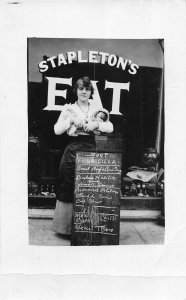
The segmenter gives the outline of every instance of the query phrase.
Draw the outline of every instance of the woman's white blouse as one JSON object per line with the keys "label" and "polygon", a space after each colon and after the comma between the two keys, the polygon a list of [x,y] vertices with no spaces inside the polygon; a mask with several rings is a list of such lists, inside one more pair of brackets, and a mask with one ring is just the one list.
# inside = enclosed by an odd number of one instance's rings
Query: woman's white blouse
{"label": "woman's white blouse", "polygon": [[[87,118],[90,119],[95,111],[95,106],[91,105],[91,102],[89,102],[89,108],[88,112],[83,112],[77,104],[78,103],[70,104],[66,104],[64,105],[61,113],[55,125],[54,126],[54,131],[56,135],[58,135],[62,134],[67,131],[67,134],[71,126],[71,117],[78,117],[83,120]],[[99,122],[99,131],[107,133],[109,133],[113,132],[113,125],[109,120],[105,122]],[[87,133],[86,133],[87,135],[89,134]]]}

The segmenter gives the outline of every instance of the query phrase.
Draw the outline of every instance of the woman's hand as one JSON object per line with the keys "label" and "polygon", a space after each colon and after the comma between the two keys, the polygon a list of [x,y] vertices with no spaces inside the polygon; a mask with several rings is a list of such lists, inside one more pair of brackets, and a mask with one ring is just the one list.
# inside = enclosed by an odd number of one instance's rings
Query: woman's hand
{"label": "woman's hand", "polygon": [[88,132],[91,131],[95,131],[93,130],[98,129],[99,126],[97,121],[91,121],[87,122],[85,125],[84,123],[83,129],[84,127],[84,131]]}
{"label": "woman's hand", "polygon": [[77,117],[72,117],[71,120],[71,124],[73,124],[78,128],[82,128],[84,123],[83,120]]}

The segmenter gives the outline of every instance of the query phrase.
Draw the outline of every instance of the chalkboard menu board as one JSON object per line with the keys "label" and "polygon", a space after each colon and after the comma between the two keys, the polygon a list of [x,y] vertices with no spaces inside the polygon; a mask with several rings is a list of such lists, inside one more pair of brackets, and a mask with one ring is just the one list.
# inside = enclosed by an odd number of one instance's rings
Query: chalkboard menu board
{"label": "chalkboard menu board", "polygon": [[76,152],[76,171],[75,178],[74,201],[72,224],[72,234],[71,245],[119,245],[120,201],[121,171],[121,153],[86,152]]}

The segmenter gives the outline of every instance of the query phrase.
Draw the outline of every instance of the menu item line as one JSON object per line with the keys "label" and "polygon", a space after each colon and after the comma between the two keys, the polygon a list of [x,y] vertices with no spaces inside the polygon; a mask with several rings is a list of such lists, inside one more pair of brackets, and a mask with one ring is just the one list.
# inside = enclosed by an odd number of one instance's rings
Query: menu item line
{"label": "menu item line", "polygon": [[110,172],[105,173],[101,172],[102,173],[88,172],[82,172],[78,173],[78,175],[85,174],[93,174],[91,175],[97,174],[95,175],[100,174],[102,175],[103,173],[103,175],[108,174],[119,174],[121,173],[115,173],[118,172],[122,172],[119,170],[114,173],[113,171],[112,173]]}
{"label": "menu item line", "polygon": [[[100,206],[94,205],[95,208],[103,208],[114,209],[118,209],[118,207],[110,206]],[[76,204],[76,206],[79,206],[84,207],[85,205]]]}
{"label": "menu item line", "polygon": [[118,234],[107,233],[103,232],[91,231],[83,231],[75,230],[75,232],[86,233],[90,233],[90,234],[94,233],[95,234],[99,234],[112,235],[116,235]]}

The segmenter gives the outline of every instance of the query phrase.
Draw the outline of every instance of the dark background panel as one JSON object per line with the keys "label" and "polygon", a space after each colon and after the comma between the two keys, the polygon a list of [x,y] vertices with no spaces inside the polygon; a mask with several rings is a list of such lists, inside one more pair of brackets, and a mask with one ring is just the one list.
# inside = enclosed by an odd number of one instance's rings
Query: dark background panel
{"label": "dark background panel", "polygon": [[[68,78],[72,77],[72,86],[80,78],[84,76],[89,76],[91,80],[96,80],[99,93],[102,101],[103,107],[111,111],[112,105],[113,89],[105,89],[105,80],[112,82],[130,82],[130,87],[129,92],[125,90],[121,90],[120,101],[120,111],[123,116],[114,115],[110,115],[110,119],[114,125],[114,131],[113,135],[118,136],[122,136],[125,144],[123,156],[124,164],[124,172],[129,166],[141,163],[143,152],[146,147],[155,147],[158,117],[158,104],[159,100],[161,75],[162,69],[158,68],[144,67],[140,67],[136,75],[132,75],[125,71],[106,65],[86,63],[80,63],[74,62],[60,68],[51,68],[43,77],[43,81],[40,83],[28,82],[28,124],[29,136],[33,135],[39,137],[40,160],[44,159],[44,154],[47,150],[59,150],[61,155],[70,138],[66,133],[60,136],[55,135],[53,129],[55,123],[60,113],[59,111],[51,111],[43,110],[47,105],[48,82],[45,77],[55,77]],[[72,87],[65,85],[58,84],[56,89],[67,89],[67,100],[62,97],[57,97],[56,104],[63,105],[66,103],[72,103],[77,100],[72,91]],[[161,160],[163,164],[163,157]],[[163,149],[161,153],[163,155]]]}

